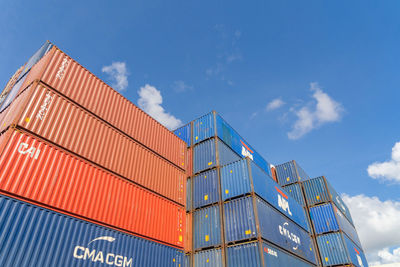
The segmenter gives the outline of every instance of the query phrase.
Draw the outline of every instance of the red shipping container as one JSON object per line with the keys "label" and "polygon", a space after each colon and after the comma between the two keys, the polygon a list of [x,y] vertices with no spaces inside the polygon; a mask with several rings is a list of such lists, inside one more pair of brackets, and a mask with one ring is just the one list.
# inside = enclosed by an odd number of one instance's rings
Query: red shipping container
{"label": "red shipping container", "polygon": [[109,86],[56,47],[54,46],[31,70],[22,88],[24,88],[35,80],[40,80],[105,121],[170,161],[179,167],[184,169],[185,155],[186,144],[169,130],[151,117]]}
{"label": "red shipping container", "polygon": [[185,209],[176,204],[143,188],[92,165],[88,162],[80,159],[63,150],[48,144],[41,140],[26,133],[17,131],[11,128],[0,136],[0,192],[13,195],[35,202],[40,203],[55,210],[69,213],[94,222],[99,223],[175,246],[180,248],[184,247],[185,219]]}
{"label": "red shipping container", "polygon": [[35,82],[18,96],[7,109],[0,113],[0,132],[12,125],[25,129],[73,153],[147,188],[185,206],[185,189],[186,183],[184,171],[178,168],[171,163],[125,135],[119,132],[69,100],[40,83]]}
{"label": "red shipping container", "polygon": [[187,253],[192,251],[192,213],[186,213],[185,229],[186,229],[185,233],[184,252]]}

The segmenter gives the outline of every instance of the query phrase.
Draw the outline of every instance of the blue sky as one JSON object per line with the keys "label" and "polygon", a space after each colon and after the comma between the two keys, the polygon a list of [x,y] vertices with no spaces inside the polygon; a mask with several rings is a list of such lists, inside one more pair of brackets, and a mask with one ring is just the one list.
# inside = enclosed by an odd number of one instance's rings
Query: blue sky
{"label": "blue sky", "polygon": [[[391,160],[392,149],[400,138],[400,114],[398,110],[400,75],[400,22],[398,1],[320,1],[256,1],[249,3],[226,1],[138,1],[134,3],[109,1],[83,1],[78,4],[65,1],[13,1],[3,2],[0,12],[0,81],[4,84],[13,73],[45,40],[49,40],[108,83],[115,84],[115,74],[119,74],[120,85],[116,85],[126,97],[136,104],[142,98],[141,106],[168,123],[187,122],[213,109],[220,113],[262,156],[275,165],[295,158],[311,176],[326,175],[338,192],[348,194],[347,200],[357,217],[360,235],[383,227],[374,222],[365,222],[375,210],[389,221],[385,226],[387,235],[378,247],[369,237],[362,237],[371,261],[384,262],[400,261],[400,251],[392,251],[400,245],[400,234],[395,234],[400,218],[400,160]],[[268,110],[266,105],[279,98],[283,104]],[[366,168],[375,162],[389,162],[385,165],[376,165],[369,175]],[[299,128],[295,131],[297,139],[289,138],[297,121]],[[303,135],[298,133],[305,129],[312,129]],[[303,110],[303,121],[298,117]],[[366,208],[362,203],[370,203]]]}

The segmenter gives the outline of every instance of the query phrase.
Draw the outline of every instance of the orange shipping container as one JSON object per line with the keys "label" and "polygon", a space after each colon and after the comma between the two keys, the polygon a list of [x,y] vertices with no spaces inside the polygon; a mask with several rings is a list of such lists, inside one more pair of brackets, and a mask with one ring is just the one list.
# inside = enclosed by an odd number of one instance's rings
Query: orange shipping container
{"label": "orange shipping container", "polygon": [[185,235],[184,250],[185,253],[193,251],[192,250],[192,213],[186,213],[185,229],[186,229]]}
{"label": "orange shipping container", "polygon": [[184,165],[186,144],[179,138],[135,105],[75,61],[56,47],[54,46],[49,53],[42,58],[31,70],[22,88],[24,88],[35,80],[42,80],[43,82],[115,127],[181,168],[185,169]]}
{"label": "orange shipping container", "polygon": [[184,247],[185,219],[185,209],[176,204],[136,185],[101,169],[62,150],[26,133],[10,129],[0,136],[0,192],[21,197],[28,200],[46,205],[50,208],[75,215],[91,221],[163,242],[180,248]]}
{"label": "orange shipping container", "polygon": [[193,156],[192,151],[193,151],[192,147],[188,147],[186,153],[186,173],[188,177],[192,176],[193,174]]}
{"label": "orange shipping container", "polygon": [[83,109],[42,84],[35,82],[18,96],[7,109],[0,113],[0,132],[12,125],[25,129],[86,159],[176,202],[185,206],[185,172],[137,142],[116,130]]}

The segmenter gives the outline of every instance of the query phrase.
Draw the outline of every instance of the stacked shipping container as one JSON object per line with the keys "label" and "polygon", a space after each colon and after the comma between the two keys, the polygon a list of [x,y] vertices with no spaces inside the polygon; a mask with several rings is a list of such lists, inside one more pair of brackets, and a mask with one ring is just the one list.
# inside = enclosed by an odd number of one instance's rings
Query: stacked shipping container
{"label": "stacked shipping container", "polygon": [[180,266],[184,264],[183,249],[185,245],[186,222],[185,207],[186,197],[185,186],[186,158],[184,142],[54,46],[47,42],[10,80],[3,92],[0,107],[0,192],[1,233],[4,238],[0,239],[2,266],[72,266],[84,264],[126,266]]}
{"label": "stacked shipping container", "polygon": [[[193,216],[193,247],[186,250],[193,266],[241,266],[247,262],[246,257],[249,257],[247,244],[251,244],[251,253],[255,253],[258,260],[254,259],[254,266],[282,266],[296,262],[301,266],[314,266],[316,262],[313,245],[308,232],[309,228],[304,211],[292,197],[285,194],[283,189],[271,178],[270,165],[215,112],[212,112],[176,130],[175,134],[187,143],[192,152],[193,170],[187,181],[187,209],[189,216]],[[277,246],[269,249],[265,246]]]}

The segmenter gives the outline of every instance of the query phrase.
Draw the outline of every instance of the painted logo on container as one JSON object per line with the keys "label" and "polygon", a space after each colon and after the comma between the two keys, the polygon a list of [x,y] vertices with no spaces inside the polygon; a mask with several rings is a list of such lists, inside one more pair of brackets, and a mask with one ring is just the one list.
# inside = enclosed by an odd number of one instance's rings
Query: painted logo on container
{"label": "painted logo on container", "polygon": [[282,192],[279,188],[275,186],[276,191],[277,189],[278,195],[278,205],[280,208],[291,216],[292,216],[292,212],[290,211],[289,202],[287,201],[288,197],[287,195]]}
{"label": "painted logo on container", "polygon": [[253,159],[254,161],[252,153],[253,154],[254,153],[241,139],[240,141],[242,145],[242,149],[241,153],[243,157],[249,157],[252,161]]}
{"label": "painted logo on container", "polygon": [[289,225],[288,222],[286,222],[282,225],[279,225],[279,231],[281,235],[286,237],[288,239],[296,244],[297,245],[293,246],[293,250],[297,250],[299,246],[301,243],[300,238],[289,230],[285,228]]}
{"label": "painted logo on container", "polygon": [[278,253],[274,250],[270,248],[264,247],[264,252],[265,252],[270,255],[276,257],[278,257]]}
{"label": "painted logo on container", "polygon": [[62,62],[60,67],[56,75],[56,79],[57,78],[61,80],[63,77],[65,73],[65,71],[67,67],[69,64],[70,60],[68,60],[68,57],[65,57]]}
{"label": "painted logo on container", "polygon": [[19,153],[23,155],[28,155],[35,160],[37,160],[39,156],[41,151],[33,146],[29,147],[29,144],[25,143],[21,142],[23,143],[20,143],[17,150],[18,152]]}
{"label": "painted logo on container", "polygon": [[91,243],[103,241],[112,243],[116,240],[114,237],[108,236],[102,236],[97,238],[96,238],[89,242],[86,247],[82,246],[75,246],[73,253],[73,257],[79,260],[87,261],[86,260],[96,263],[101,263],[112,266],[132,267],[133,259],[122,255],[115,254],[111,252],[105,252],[88,247]]}
{"label": "painted logo on container", "polygon": [[54,96],[51,95],[50,92],[47,92],[44,100],[36,117],[42,121],[47,112],[52,101],[54,97]]}
{"label": "painted logo on container", "polygon": [[360,267],[364,267],[363,262],[360,256],[358,255],[360,254],[358,250],[354,247],[354,249],[357,254],[356,255],[358,263],[360,266]]}

